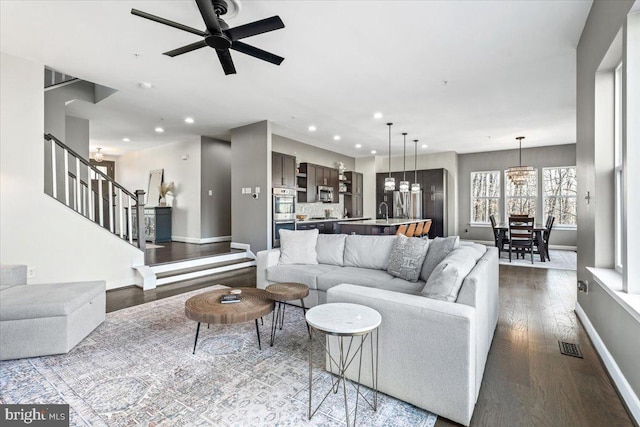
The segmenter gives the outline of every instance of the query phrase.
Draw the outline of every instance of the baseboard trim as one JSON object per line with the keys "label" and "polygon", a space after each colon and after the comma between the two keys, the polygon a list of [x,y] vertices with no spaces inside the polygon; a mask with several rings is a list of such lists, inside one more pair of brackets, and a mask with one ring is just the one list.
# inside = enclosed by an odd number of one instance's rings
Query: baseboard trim
{"label": "baseboard trim", "polygon": [[578,302],[576,302],[575,312],[582,323],[589,337],[605,366],[619,393],[635,421],[636,425],[640,425],[640,400],[633,390],[611,354],[602,340],[586,314]]}
{"label": "baseboard trim", "polygon": [[172,241],[187,243],[201,244],[221,242],[231,241],[231,236],[207,237],[209,238],[197,238],[177,236],[172,236]]}

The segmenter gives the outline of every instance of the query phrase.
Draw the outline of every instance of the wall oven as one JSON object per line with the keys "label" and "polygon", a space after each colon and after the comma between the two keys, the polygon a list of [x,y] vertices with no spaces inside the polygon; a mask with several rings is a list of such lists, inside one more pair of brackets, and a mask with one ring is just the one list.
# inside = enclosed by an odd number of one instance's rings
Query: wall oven
{"label": "wall oven", "polygon": [[295,211],[296,191],[295,189],[279,188],[273,188],[273,218],[272,216],[273,221],[290,220],[295,220]]}
{"label": "wall oven", "polygon": [[333,203],[334,199],[333,191],[333,187],[323,186],[318,186],[318,199],[320,202],[327,203]]}

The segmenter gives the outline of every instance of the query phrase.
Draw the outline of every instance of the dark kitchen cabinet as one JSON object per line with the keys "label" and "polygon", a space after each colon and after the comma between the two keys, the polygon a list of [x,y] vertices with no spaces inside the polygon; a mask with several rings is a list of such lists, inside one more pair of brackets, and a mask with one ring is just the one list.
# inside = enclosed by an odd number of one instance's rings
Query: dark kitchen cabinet
{"label": "dark kitchen cabinet", "polygon": [[296,163],[295,156],[288,155],[282,153],[272,152],[272,187],[296,188]]}
{"label": "dark kitchen cabinet", "polygon": [[308,203],[318,201],[317,194],[318,191],[317,186],[323,186],[332,187],[334,196],[334,203],[338,203],[339,185],[339,170],[309,163],[301,163],[297,181],[297,186],[299,190],[298,195],[298,201]]}
{"label": "dark kitchen cabinet", "polygon": [[346,179],[345,183],[348,190],[344,194],[344,204],[348,217],[363,217],[363,173],[348,171],[345,174]]}

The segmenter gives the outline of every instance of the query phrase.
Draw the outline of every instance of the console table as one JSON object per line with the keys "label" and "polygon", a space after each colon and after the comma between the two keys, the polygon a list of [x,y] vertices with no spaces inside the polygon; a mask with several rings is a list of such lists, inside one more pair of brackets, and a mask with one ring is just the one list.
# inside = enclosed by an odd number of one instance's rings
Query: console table
{"label": "console table", "polygon": [[[171,242],[172,230],[172,226],[171,207],[145,207],[144,212],[145,234],[146,240],[154,243]],[[132,229],[133,239],[137,239],[138,234],[137,229],[137,209],[132,206]],[[126,215],[128,221],[129,216]],[[127,223],[127,230],[129,229]]]}

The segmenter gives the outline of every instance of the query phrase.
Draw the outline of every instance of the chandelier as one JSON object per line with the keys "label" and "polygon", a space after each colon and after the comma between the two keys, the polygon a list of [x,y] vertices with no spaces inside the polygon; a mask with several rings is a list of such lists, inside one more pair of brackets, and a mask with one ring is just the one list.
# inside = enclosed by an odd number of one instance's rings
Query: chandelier
{"label": "chandelier", "polygon": [[389,138],[388,167],[389,165],[388,172],[388,177],[385,178],[384,185],[384,191],[394,191],[395,189],[395,180],[391,175],[391,127],[394,123],[386,123],[389,128]]}
{"label": "chandelier", "polygon": [[404,138],[403,161],[403,180],[400,181],[399,186],[399,191],[404,193],[408,193],[410,184],[406,179],[406,138],[407,134],[406,132],[402,133],[402,134]]}
{"label": "chandelier", "polygon": [[526,184],[530,176],[531,177],[535,170],[532,166],[522,166],[522,146],[521,148],[522,140],[526,137],[522,136],[516,137],[519,142],[519,166],[515,166],[507,168],[507,176],[514,185],[519,186]]}
{"label": "chandelier", "polygon": [[415,147],[414,156],[414,181],[411,185],[411,191],[413,192],[417,192],[421,190],[421,186],[417,179],[417,145],[419,140],[415,139],[414,142]]}
{"label": "chandelier", "polygon": [[94,155],[94,160],[97,162],[101,162],[104,160],[104,156],[102,152],[101,153],[102,148],[96,148],[97,152]]}

